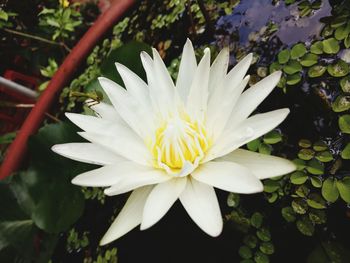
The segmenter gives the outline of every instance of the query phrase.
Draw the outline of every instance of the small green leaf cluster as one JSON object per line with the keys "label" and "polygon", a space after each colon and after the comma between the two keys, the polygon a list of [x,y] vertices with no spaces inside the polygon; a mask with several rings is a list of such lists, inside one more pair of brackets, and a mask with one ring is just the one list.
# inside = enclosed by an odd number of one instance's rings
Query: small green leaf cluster
{"label": "small green leaf cluster", "polygon": [[68,233],[67,239],[66,248],[68,252],[72,252],[72,251],[81,249],[87,247],[89,244],[88,233],[89,232],[85,231],[80,235],[77,230],[74,229],[76,228],[72,228]]}
{"label": "small green leaf cluster", "polygon": [[300,1],[296,0],[284,0],[285,5],[289,5],[299,2],[297,6],[298,6],[299,16],[302,17],[309,16],[315,11],[319,9],[322,5],[322,0],[311,1],[307,0]]}
{"label": "small green leaf cluster", "polygon": [[[48,60],[48,64],[47,66],[40,69],[40,71],[41,75],[47,78],[51,79],[55,73],[58,69],[58,65],[55,59],[53,58],[49,58]],[[41,84],[40,85],[38,89],[41,91],[45,90],[49,82],[49,81],[50,80],[46,81]]]}
{"label": "small green leaf cluster", "polygon": [[102,206],[105,202],[105,196],[103,190],[103,189],[95,187],[84,187],[83,186],[82,191],[86,200],[95,200],[95,199],[99,201]]}
{"label": "small green leaf cluster", "polygon": [[277,130],[274,130],[264,135],[263,137],[255,139],[247,144],[247,147],[250,151],[257,152],[270,155],[273,149],[272,145],[276,144],[281,142],[283,138],[281,133]]}
{"label": "small green leaf cluster", "polygon": [[116,263],[118,262],[117,253],[117,248],[111,248],[104,251],[103,249],[99,248],[98,249],[98,255],[96,259],[94,259],[90,256],[91,257],[85,257],[83,261],[83,263]]}
{"label": "small green leaf cluster", "polygon": [[71,39],[75,37],[74,33],[75,33],[76,28],[82,24],[82,17],[81,13],[77,9],[78,4],[74,4],[67,7],[60,5],[56,9],[52,9],[44,8],[39,14],[39,24],[41,28],[51,35],[52,40],[60,39],[61,40],[67,39]]}
{"label": "small green leaf cluster", "polygon": [[13,17],[15,17],[19,14],[12,12],[6,11],[2,8],[0,8],[0,28],[8,28],[13,27],[14,23],[11,21]]}

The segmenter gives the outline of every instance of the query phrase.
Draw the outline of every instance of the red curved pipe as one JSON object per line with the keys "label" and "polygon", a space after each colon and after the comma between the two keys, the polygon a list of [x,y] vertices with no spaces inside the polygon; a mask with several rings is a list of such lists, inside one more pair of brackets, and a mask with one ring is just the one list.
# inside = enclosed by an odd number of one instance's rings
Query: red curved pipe
{"label": "red curved pipe", "polygon": [[46,112],[47,112],[62,88],[63,88],[73,76],[78,67],[83,60],[87,56],[98,41],[118,20],[127,10],[131,6],[135,3],[135,0],[114,0],[109,9],[98,18],[90,29],[84,35],[66,58],[53,77],[48,86],[38,100],[35,106],[31,111],[23,124],[14,141],[7,150],[5,158],[0,170],[0,179],[7,177],[18,169],[27,151],[27,141],[30,135],[34,134],[39,128],[44,118]]}

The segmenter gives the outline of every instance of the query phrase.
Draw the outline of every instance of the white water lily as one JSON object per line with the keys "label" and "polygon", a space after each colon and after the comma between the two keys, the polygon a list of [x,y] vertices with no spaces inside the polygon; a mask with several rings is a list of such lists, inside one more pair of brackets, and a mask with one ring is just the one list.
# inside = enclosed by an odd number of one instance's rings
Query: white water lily
{"label": "white water lily", "polygon": [[295,169],[293,163],[282,158],[259,154],[238,148],[272,130],[284,120],[289,113],[289,109],[281,109],[248,117],[273,89],[280,79],[281,73],[275,72],[243,92],[250,77],[245,75],[251,63],[252,55],[248,55],[227,73],[229,60],[229,50],[225,47],[210,66],[210,50],[205,50],[204,55],[198,65],[191,42],[188,40],[184,47],[177,80],[175,86],[157,50],[153,49],[153,59],[145,52],[141,53],[142,63],[147,75],[147,84],[127,68],[117,62],[116,67],[124,82],[126,89],[106,78],[99,78],[99,82],[108,96],[112,104],[100,103],[92,106],[96,116],[67,113],[67,117],[84,131],[78,133],[90,143],[71,143],[56,145],[51,149],[59,154],[77,161],[102,165],[102,167],[79,175],[73,179],[72,183],[80,186],[107,187],[103,192],[110,196],[133,191],[123,208],[101,241],[101,245],[111,242],[141,224],[141,230],[151,227],[161,219],[178,198],[194,222],[205,232],[214,237],[221,233],[223,225],[219,204],[213,187],[236,193],[249,194],[263,191],[263,185],[260,180],[289,173]]}

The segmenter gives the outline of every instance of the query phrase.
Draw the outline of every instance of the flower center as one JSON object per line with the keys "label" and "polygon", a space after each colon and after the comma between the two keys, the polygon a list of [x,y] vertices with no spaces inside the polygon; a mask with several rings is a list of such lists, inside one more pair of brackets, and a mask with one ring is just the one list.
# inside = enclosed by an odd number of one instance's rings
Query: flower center
{"label": "flower center", "polygon": [[172,170],[177,170],[182,168],[186,162],[197,163],[203,158],[205,153],[210,146],[210,141],[207,136],[205,129],[202,123],[191,121],[188,116],[182,117],[178,116],[169,119],[162,123],[162,125],[156,130],[155,139],[155,143],[152,145],[151,150],[155,159],[155,167],[160,168],[169,168]]}

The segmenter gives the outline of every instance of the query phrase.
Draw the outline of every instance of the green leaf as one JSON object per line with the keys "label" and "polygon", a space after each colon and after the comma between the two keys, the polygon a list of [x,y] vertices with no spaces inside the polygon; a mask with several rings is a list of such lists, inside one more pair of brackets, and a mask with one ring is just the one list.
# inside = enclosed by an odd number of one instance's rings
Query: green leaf
{"label": "green leaf", "polygon": [[264,183],[264,191],[268,193],[272,193],[276,191],[280,188],[279,182],[271,180],[266,180],[262,183]]}
{"label": "green leaf", "polygon": [[335,30],[335,38],[338,40],[342,40],[344,39],[349,35],[350,31],[350,23],[346,23],[348,24],[345,24],[339,27]]}
{"label": "green leaf", "polygon": [[11,132],[4,134],[0,136],[0,145],[2,144],[6,144],[13,143],[11,142],[15,139],[17,132]]}
{"label": "green leaf", "polygon": [[325,210],[316,210],[312,209],[309,213],[308,215],[310,220],[315,224],[322,224],[326,223],[327,219]]}
{"label": "green leaf", "polygon": [[350,158],[350,143],[348,143],[344,148],[341,153],[341,157],[346,160],[349,160]]}
{"label": "green leaf", "polygon": [[242,258],[247,259],[251,258],[253,254],[252,253],[251,249],[249,247],[245,246],[241,246],[239,249],[239,254]]}
{"label": "green leaf", "polygon": [[257,251],[254,258],[254,262],[257,263],[269,263],[270,261],[268,256],[259,251]]}
{"label": "green leaf", "polygon": [[297,221],[296,224],[297,227],[299,231],[303,234],[307,236],[313,236],[314,232],[315,231],[314,226],[310,219],[307,217],[303,217]]}
{"label": "green leaf", "polygon": [[247,246],[252,249],[256,247],[258,242],[258,240],[255,235],[246,235],[243,240],[243,243]]}
{"label": "green leaf", "polygon": [[323,51],[327,54],[334,54],[338,53],[340,49],[339,42],[334,38],[329,38],[322,41],[323,47]]}
{"label": "green leaf", "polygon": [[288,75],[286,80],[286,84],[291,85],[295,85],[301,81],[301,76],[299,72],[297,73],[296,73],[292,75]]}
{"label": "green leaf", "polygon": [[311,183],[314,187],[319,188],[323,187],[322,186],[322,179],[318,177],[314,176],[313,176],[309,179],[311,179]]}
{"label": "green leaf", "polygon": [[295,192],[297,196],[304,198],[308,196],[310,192],[310,188],[309,190],[308,187],[304,184],[301,185],[297,188]]}
{"label": "green leaf", "polygon": [[291,75],[301,71],[302,70],[302,66],[301,65],[298,61],[294,60],[290,60],[283,68],[283,71],[287,74]]}
{"label": "green leaf", "polygon": [[320,151],[324,151],[328,149],[328,145],[323,141],[317,141],[313,144],[313,148],[314,150],[319,152]]}
{"label": "green leaf", "polygon": [[317,64],[318,60],[318,56],[314,54],[310,53],[308,53],[302,57],[300,62],[302,66],[309,67],[313,66],[313,65]]}
{"label": "green leaf", "polygon": [[341,116],[340,116],[338,120],[338,124],[342,133],[350,134],[350,114],[346,114]]}
{"label": "green leaf", "polygon": [[324,172],[324,165],[322,163],[315,159],[311,159],[307,164],[307,166],[306,168],[308,172],[314,175],[322,175]]}
{"label": "green leaf", "polygon": [[278,62],[274,62],[269,66],[269,70],[271,74],[272,73],[274,72],[282,69],[282,67]]}
{"label": "green leaf", "polygon": [[308,208],[308,206],[306,202],[302,199],[300,198],[298,198],[292,201],[292,207],[295,212],[295,213],[300,214],[305,214]]}
{"label": "green leaf", "polygon": [[262,214],[258,212],[255,212],[252,216],[250,220],[252,226],[256,228],[260,228],[262,226],[263,218]]}
{"label": "green leaf", "polygon": [[247,143],[247,148],[251,151],[252,151],[256,152],[258,149],[261,143],[260,138],[258,138],[254,140]]}
{"label": "green leaf", "polygon": [[259,153],[263,154],[270,155],[272,151],[272,146],[268,144],[264,143],[261,143],[259,146]]}
{"label": "green leaf", "polygon": [[336,77],[341,77],[345,76],[350,72],[349,65],[344,61],[340,59],[336,63],[328,65],[327,67],[327,71],[331,76]]}
{"label": "green leaf", "polygon": [[343,91],[347,93],[350,93],[350,76],[347,76],[343,78],[340,81],[340,85]]}
{"label": "green leaf", "polygon": [[340,16],[335,17],[331,23],[331,27],[333,28],[337,28],[341,26],[346,24],[348,20],[348,17],[344,15],[340,15]]}
{"label": "green leaf", "polygon": [[348,95],[340,94],[335,100],[332,104],[332,110],[335,112],[342,112],[350,109],[350,96]]}
{"label": "green leaf", "polygon": [[322,244],[317,246],[309,255],[307,259],[307,263],[343,263],[348,262],[349,257],[350,259],[350,254],[348,248],[343,246],[342,244],[330,241],[323,241]]}
{"label": "green leaf", "polygon": [[303,43],[299,43],[295,45],[294,45],[291,50],[290,55],[292,59],[296,59],[301,57],[305,55],[306,51],[306,48],[304,44]]}
{"label": "green leaf", "polygon": [[311,45],[310,49],[311,53],[316,54],[318,55],[323,53],[323,45],[321,41],[319,41],[315,42],[315,43]]}
{"label": "green leaf", "polygon": [[266,228],[262,228],[258,229],[256,233],[258,238],[261,240],[266,242],[271,240],[271,235],[270,231]]}
{"label": "green leaf", "polygon": [[339,192],[337,186],[337,179],[329,177],[323,182],[322,191],[322,196],[329,202],[334,202],[338,199],[339,195]]}
{"label": "green leaf", "polygon": [[301,149],[298,153],[298,158],[303,159],[301,160],[306,160],[306,161],[310,160],[314,157],[315,153],[312,149]]}
{"label": "green leaf", "polygon": [[328,69],[324,66],[320,65],[315,65],[311,67],[308,71],[308,75],[310,78],[314,78],[322,76],[326,71]]}
{"label": "green leaf", "polygon": [[289,207],[286,207],[282,208],[281,212],[284,219],[288,222],[294,222],[296,219],[296,214],[293,209],[294,208],[287,206]]}
{"label": "green leaf", "polygon": [[230,207],[237,207],[239,205],[240,199],[240,195],[235,193],[229,193],[227,200],[227,205]]}
{"label": "green leaf", "polygon": [[329,162],[333,160],[333,155],[328,151],[324,151],[322,152],[318,152],[315,157],[318,160],[322,162]]}
{"label": "green leaf", "polygon": [[290,58],[290,53],[289,49],[285,49],[281,51],[278,54],[278,61],[280,64],[284,64],[288,62]]}
{"label": "green leaf", "polygon": [[318,194],[314,193],[313,193],[309,195],[307,200],[306,201],[309,206],[315,209],[322,209],[326,208],[326,203],[324,199]]}
{"label": "green leaf", "polygon": [[304,161],[300,159],[294,159],[293,162],[297,167],[297,170],[303,170],[306,166],[306,165],[305,161]]}
{"label": "green leaf", "polygon": [[339,191],[341,197],[345,202],[349,204],[350,202],[350,177],[345,177],[341,180],[336,181],[337,188]]}
{"label": "green leaf", "polygon": [[267,255],[272,255],[274,252],[274,247],[272,243],[270,242],[262,242],[259,248],[261,252],[262,252]]}
{"label": "green leaf", "polygon": [[347,48],[349,48],[350,46],[350,35],[348,36],[344,39],[344,46]]}
{"label": "green leaf", "polygon": [[281,133],[275,130],[274,130],[264,135],[263,139],[264,143],[269,144],[275,144],[281,141],[282,141],[282,137]]}
{"label": "green leaf", "polygon": [[303,148],[307,148],[311,147],[312,144],[311,144],[310,140],[305,139],[301,139],[298,143],[299,146]]}
{"label": "green leaf", "polygon": [[10,17],[8,15],[4,10],[0,9],[0,19],[6,21],[8,21],[8,17]]}
{"label": "green leaf", "polygon": [[308,178],[307,174],[305,172],[301,171],[296,171],[292,173],[290,177],[291,182],[296,185],[300,185],[306,182]]}

